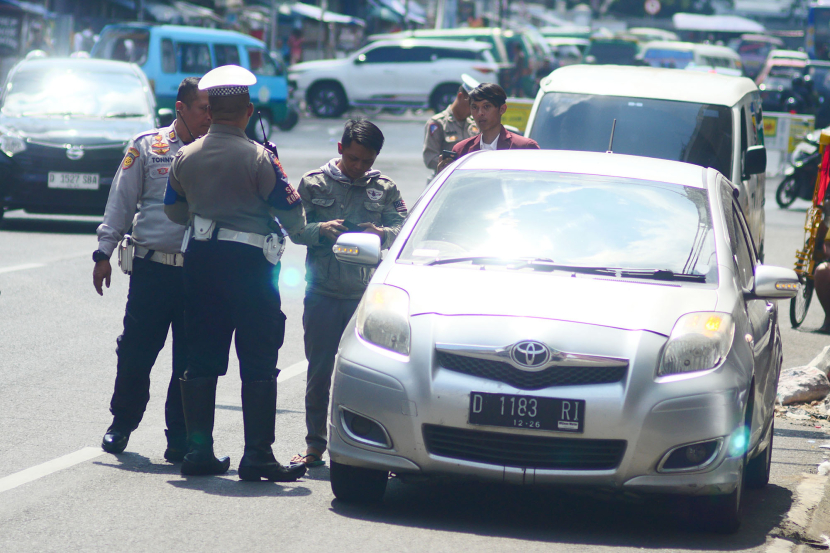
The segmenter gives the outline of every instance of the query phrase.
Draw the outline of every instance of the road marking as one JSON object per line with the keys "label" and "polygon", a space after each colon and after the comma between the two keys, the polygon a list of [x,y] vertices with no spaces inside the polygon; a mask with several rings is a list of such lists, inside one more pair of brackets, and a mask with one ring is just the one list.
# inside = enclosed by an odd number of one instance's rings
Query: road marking
{"label": "road marking", "polygon": [[4,268],[0,268],[0,273],[5,273],[23,270],[45,267],[47,265],[43,263],[31,263],[27,264],[23,264]]}
{"label": "road marking", "polygon": [[284,382],[288,380],[306,372],[307,371],[308,363],[305,359],[292,365],[285,369],[281,369],[277,379],[278,382]]}
{"label": "road marking", "polygon": [[98,447],[87,447],[78,451],[63,456],[36,466],[18,472],[0,479],[0,493],[4,492],[33,481],[53,473],[87,461],[104,454],[104,451]]}

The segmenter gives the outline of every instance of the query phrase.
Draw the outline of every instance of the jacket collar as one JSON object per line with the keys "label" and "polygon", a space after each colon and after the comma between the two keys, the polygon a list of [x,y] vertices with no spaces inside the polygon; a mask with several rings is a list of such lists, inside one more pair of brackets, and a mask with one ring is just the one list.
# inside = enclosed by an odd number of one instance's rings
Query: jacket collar
{"label": "jacket collar", "polygon": [[238,136],[247,139],[244,130],[234,126],[215,123],[212,123],[209,129],[208,134],[230,134]]}
{"label": "jacket collar", "polygon": [[[512,142],[512,135],[502,124],[497,143],[497,150],[510,149]],[[472,151],[481,149],[482,134],[478,134],[475,138],[472,145],[471,150]]]}

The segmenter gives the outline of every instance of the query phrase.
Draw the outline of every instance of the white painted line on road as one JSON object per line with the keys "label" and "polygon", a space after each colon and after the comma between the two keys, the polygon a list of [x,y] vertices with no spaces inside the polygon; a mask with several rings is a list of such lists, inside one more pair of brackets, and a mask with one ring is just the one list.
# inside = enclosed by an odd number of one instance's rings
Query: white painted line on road
{"label": "white painted line on road", "polygon": [[278,382],[284,382],[288,380],[306,372],[307,370],[308,364],[306,360],[303,360],[292,365],[285,369],[281,369],[277,379]]}
{"label": "white painted line on road", "polygon": [[0,493],[4,492],[56,472],[87,461],[104,454],[104,451],[97,447],[87,447],[78,451],[63,456],[36,466],[18,472],[0,479]]}
{"label": "white painted line on road", "polygon": [[45,267],[47,265],[43,263],[31,263],[27,264],[23,264],[9,267],[0,268],[0,273],[6,273],[37,268]]}

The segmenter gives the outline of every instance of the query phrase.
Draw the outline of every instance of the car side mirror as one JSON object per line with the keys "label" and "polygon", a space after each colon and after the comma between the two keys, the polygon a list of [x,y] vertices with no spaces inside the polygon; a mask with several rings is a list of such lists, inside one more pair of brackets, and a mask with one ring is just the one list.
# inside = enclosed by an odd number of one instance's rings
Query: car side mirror
{"label": "car side mirror", "polygon": [[746,176],[764,173],[766,171],[767,159],[765,146],[761,145],[749,147],[744,155],[744,175]]}
{"label": "car side mirror", "polygon": [[175,119],[175,115],[172,109],[166,108],[162,108],[158,110],[159,127],[167,127],[171,125]]}
{"label": "car side mirror", "polygon": [[359,65],[366,62],[366,58],[365,54],[360,54],[362,55],[358,56],[354,59],[354,63],[355,65]]}
{"label": "car side mirror", "polygon": [[755,269],[754,283],[751,295],[751,299],[786,299],[796,297],[800,285],[797,274],[791,269],[779,267],[763,265],[757,265]]}
{"label": "car side mirror", "polygon": [[339,236],[335,244],[332,248],[335,257],[339,262],[370,267],[376,267],[381,262],[381,242],[380,237],[373,233],[358,232],[348,232]]}

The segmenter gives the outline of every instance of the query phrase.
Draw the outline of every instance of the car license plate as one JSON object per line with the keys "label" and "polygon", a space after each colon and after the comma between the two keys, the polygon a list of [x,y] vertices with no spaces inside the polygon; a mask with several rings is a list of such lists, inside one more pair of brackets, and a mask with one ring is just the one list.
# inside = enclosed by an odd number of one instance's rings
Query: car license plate
{"label": "car license plate", "polygon": [[96,190],[99,188],[99,174],[59,172],[48,172],[48,188],[65,189],[73,189]]}
{"label": "car license plate", "polygon": [[514,428],[522,428],[580,433],[584,431],[585,400],[551,398],[472,392],[470,396],[470,404],[469,423],[477,425],[500,426]]}

